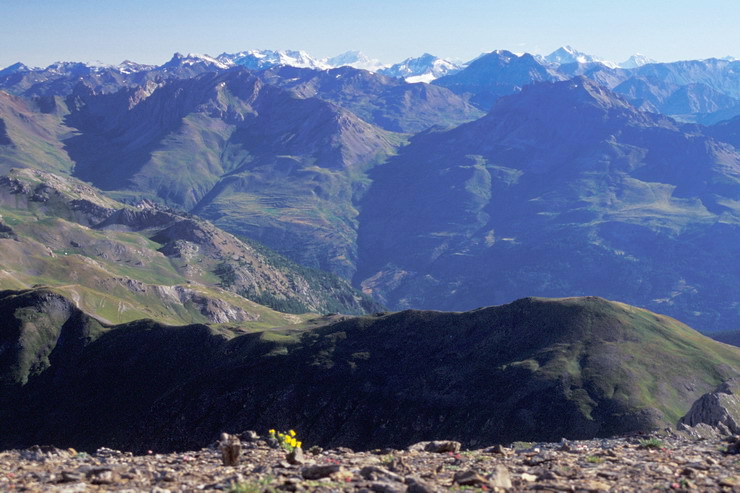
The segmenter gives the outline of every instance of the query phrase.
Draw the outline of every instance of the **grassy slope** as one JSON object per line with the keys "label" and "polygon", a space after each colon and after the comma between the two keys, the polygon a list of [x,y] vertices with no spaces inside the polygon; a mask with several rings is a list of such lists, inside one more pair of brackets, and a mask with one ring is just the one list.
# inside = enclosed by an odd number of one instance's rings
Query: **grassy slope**
{"label": "grassy slope", "polygon": [[[196,297],[221,301],[247,314],[256,327],[268,327],[298,322],[304,317],[280,313],[217,287],[224,282],[213,272],[221,260],[197,253],[186,259],[181,256],[169,257],[158,251],[162,245],[149,239],[150,231],[133,232],[93,229],[84,225],[85,216],[72,205],[74,200],[86,200],[103,209],[124,208],[121,204],[94,193],[94,189],[81,185],[75,188],[76,181],[28,171],[17,171],[10,175],[28,187],[26,192],[12,194],[7,186],[0,196],[0,213],[4,225],[13,232],[0,238],[0,259],[0,288],[17,289],[40,285],[52,286],[58,291],[67,295],[86,311],[109,323],[121,323],[141,318],[151,318],[174,324],[214,321],[197,305],[184,299],[175,289],[184,290]],[[331,309],[347,309],[346,301],[331,300],[331,293],[346,295],[350,290],[346,283],[336,284],[305,268],[299,275],[290,262],[281,264],[279,256],[260,253],[245,268],[260,279],[278,273],[292,277],[285,283],[308,283],[308,289],[323,282],[324,286],[316,296],[325,296]],[[43,181],[54,190],[41,199],[33,199],[34,191]],[[255,246],[247,246],[248,251],[256,251]],[[272,301],[279,302],[281,298],[273,296]],[[237,247],[241,244],[232,238]],[[260,246],[262,252],[270,252]]]}
{"label": "grassy slope", "polygon": [[11,168],[20,166],[57,172],[71,172],[74,164],[67,153],[61,140],[74,130],[63,124],[62,119],[66,110],[61,105],[56,113],[42,113],[30,102],[4,92],[0,90],[0,118],[4,123],[5,132],[10,141],[8,145],[0,145],[0,173],[5,173]]}
{"label": "grassy slope", "polygon": [[[298,321],[300,317],[280,313],[213,286],[189,285],[187,279],[179,273],[167,257],[157,251],[158,245],[140,234],[108,231],[97,231],[59,218],[46,218],[39,220],[31,213],[24,214],[0,208],[0,212],[23,240],[1,239],[4,279],[0,281],[2,287],[13,288],[46,285],[70,297],[84,310],[109,323],[121,323],[142,318],[153,318],[165,323],[176,324],[210,321],[195,306],[167,296],[167,292],[161,294],[155,286],[182,286],[200,293],[209,298],[226,300],[230,305],[241,308],[253,316],[258,327],[266,327]],[[74,242],[81,247],[71,246],[70,241]]]}

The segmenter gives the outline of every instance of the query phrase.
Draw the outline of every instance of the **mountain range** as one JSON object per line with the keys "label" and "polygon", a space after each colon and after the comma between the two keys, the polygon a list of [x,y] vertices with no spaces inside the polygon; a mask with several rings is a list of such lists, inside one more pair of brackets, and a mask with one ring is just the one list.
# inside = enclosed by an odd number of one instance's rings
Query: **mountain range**
{"label": "mountain range", "polygon": [[[318,70],[284,65],[250,70],[227,60],[177,55],[163,66],[123,70],[62,63],[39,71],[17,66],[0,74],[0,173],[22,166],[77,177],[103,190],[110,198],[134,203],[143,199],[198,216],[231,233],[259,241],[303,265],[338,274],[388,306],[463,310],[526,296],[600,295],[666,313],[705,331],[735,330],[739,307],[733,295],[740,281],[736,263],[738,174],[737,117],[711,126],[683,123],[659,112],[661,107],[684,112],[681,101],[691,101],[696,111],[721,113],[740,92],[732,59],[642,65],[634,69],[612,68],[592,59],[561,64],[497,49],[430,83],[415,83],[351,67]],[[647,98],[653,89],[664,99]]]}
{"label": "mountain range", "polygon": [[[30,68],[19,62],[0,71],[0,86],[16,93],[36,94],[40,91],[69,91],[74,83],[83,80],[100,90],[114,90],[124,85],[139,85],[148,80],[177,77],[189,77],[207,71],[217,71],[238,67],[259,71],[277,67],[292,67],[322,70],[350,67],[403,79],[407,82],[430,82],[466,70],[472,63],[476,66],[465,75],[451,80],[466,92],[476,84],[481,85],[470,93],[483,111],[487,111],[496,98],[519,90],[526,84],[544,80],[562,80],[578,75],[584,75],[626,96],[636,105],[646,110],[671,115],[680,120],[712,124],[740,114],[740,89],[737,82],[738,61],[732,57],[661,63],[637,53],[619,65],[587,54],[565,45],[546,56],[507,52],[503,50],[483,54],[467,62],[452,61],[426,53],[395,64],[384,64],[357,51],[349,51],[334,57],[318,59],[303,51],[287,50],[250,50],[231,54],[223,53],[217,57],[191,54],[186,56],[176,53],[171,60],[161,66],[141,65],[127,60],[116,66],[63,62],[58,62],[45,68]],[[490,83],[475,79],[491,76]],[[479,63],[479,58],[486,58],[487,63]]]}

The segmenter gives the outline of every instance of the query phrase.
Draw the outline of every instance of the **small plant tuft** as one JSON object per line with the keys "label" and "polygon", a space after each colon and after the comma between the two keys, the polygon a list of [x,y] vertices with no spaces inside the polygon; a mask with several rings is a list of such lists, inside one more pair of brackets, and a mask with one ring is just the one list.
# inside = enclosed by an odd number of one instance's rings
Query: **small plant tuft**
{"label": "small plant tuft", "polygon": [[267,476],[261,479],[247,482],[235,483],[228,489],[228,493],[277,493],[278,489],[270,485],[274,482],[273,476]]}
{"label": "small plant tuft", "polygon": [[639,447],[647,449],[660,449],[665,447],[665,443],[661,440],[657,438],[651,438],[647,439],[639,440]]}

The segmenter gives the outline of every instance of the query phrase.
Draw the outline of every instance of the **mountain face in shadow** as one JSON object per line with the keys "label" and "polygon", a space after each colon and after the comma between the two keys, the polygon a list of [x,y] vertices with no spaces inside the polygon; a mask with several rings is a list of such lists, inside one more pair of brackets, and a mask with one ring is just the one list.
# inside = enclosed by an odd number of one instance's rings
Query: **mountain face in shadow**
{"label": "mountain face in shadow", "polygon": [[737,191],[740,183],[740,155],[734,147],[705,136],[700,127],[683,125],[661,116],[638,111],[625,100],[583,77],[568,81],[528,86],[519,94],[501,99],[486,117],[445,132],[430,132],[416,136],[401,153],[371,175],[374,181],[362,205],[359,240],[361,261],[355,281],[375,296],[394,307],[414,306],[460,310],[528,295],[598,294],[664,312],[706,330],[733,329],[737,319],[736,288],[740,283],[740,274],[735,267],[740,237]]}
{"label": "mountain face in shadow", "polygon": [[458,94],[467,95],[472,103],[486,112],[498,98],[518,92],[522,87],[538,82],[563,80],[563,76],[543,65],[532,56],[527,54],[520,56],[505,50],[497,50],[483,55],[469,63],[465,69],[457,73],[439,78],[432,83],[447,88]]}
{"label": "mountain face in shadow", "polygon": [[90,450],[102,445],[135,451],[185,449],[207,445],[221,432],[290,427],[300,430],[304,443],[359,448],[402,447],[423,439],[443,438],[460,440],[469,446],[524,440],[595,437],[660,428],[674,424],[700,395],[738,372],[740,350],[711,340],[672,319],[599,298],[523,299],[508,305],[458,313],[412,311],[355,318],[330,317],[287,328],[234,336],[237,330],[218,330],[202,325],[171,327],[144,320],[109,328],[93,321],[62,297],[44,290],[0,293],[0,312],[7,322],[1,327],[0,341],[18,350],[3,353],[1,364],[0,447],[19,447],[41,442]]}

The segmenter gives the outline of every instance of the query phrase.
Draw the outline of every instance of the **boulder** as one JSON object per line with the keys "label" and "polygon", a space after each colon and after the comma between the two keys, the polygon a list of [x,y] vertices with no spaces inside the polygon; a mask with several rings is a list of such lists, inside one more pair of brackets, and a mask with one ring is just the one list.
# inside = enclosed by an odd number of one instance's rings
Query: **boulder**
{"label": "boulder", "polygon": [[708,426],[721,435],[731,435],[740,434],[740,379],[732,378],[722,383],[712,392],[703,395],[694,403],[689,411],[678,423],[678,429],[693,435],[706,435]]}
{"label": "boulder", "polygon": [[419,442],[407,448],[410,451],[414,451],[421,452],[421,451],[437,453],[450,453],[448,452],[456,453],[460,451],[461,447],[461,443],[456,441],[425,441],[423,442]]}

